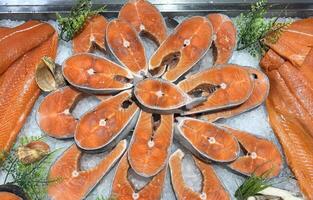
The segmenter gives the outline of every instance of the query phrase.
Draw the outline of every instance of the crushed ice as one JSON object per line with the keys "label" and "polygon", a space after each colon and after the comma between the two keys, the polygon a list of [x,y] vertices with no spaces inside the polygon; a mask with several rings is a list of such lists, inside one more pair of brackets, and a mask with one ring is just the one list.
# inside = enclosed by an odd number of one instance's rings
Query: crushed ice
{"label": "crushed ice", "polygon": [[[250,132],[254,134],[271,140],[281,148],[268,122],[268,118],[264,104],[257,108],[229,119],[219,121],[219,123],[223,123],[235,128]],[[214,168],[221,181],[234,199],[233,195],[238,186],[243,182],[244,177],[231,171],[224,165],[219,165],[213,164]],[[37,125],[36,118],[36,112],[41,102],[46,94],[42,94],[37,101],[31,113],[21,131],[19,137],[26,135],[40,135],[44,134]],[[97,187],[88,195],[87,200],[93,200],[100,194],[106,197],[110,196],[111,186],[116,168],[116,165],[99,183]],[[200,173],[195,167],[194,163],[188,161],[188,156],[183,161],[183,165],[184,174],[187,185],[196,190],[200,189],[199,182]],[[278,187],[299,193],[299,189],[295,180],[285,162],[284,167],[279,177],[275,179]],[[232,56],[230,63],[259,68],[259,59],[252,57],[247,51],[235,51]],[[95,97],[88,97],[78,102],[73,112],[74,116],[79,118],[84,113],[100,103]],[[56,63],[61,64],[70,56],[73,54],[71,47],[71,42],[66,42],[60,39],[57,54]],[[52,149],[60,149],[57,155],[61,155],[69,146],[73,144],[73,140],[59,140],[45,136],[45,139],[49,144]],[[105,153],[101,154],[84,154],[81,160],[82,169],[88,169],[97,164],[105,155]],[[212,55],[212,47],[206,54],[190,71],[191,74],[212,66],[213,54]],[[176,199],[170,182],[169,169],[165,181],[165,186],[163,190],[162,199],[167,200]],[[143,40],[147,58],[149,58],[157,48],[153,42],[144,38]],[[131,173],[129,178],[133,181],[134,185],[139,188],[143,187],[148,181]],[[25,21],[0,20],[0,26],[13,27],[21,24]],[[100,51],[96,51],[95,54],[100,56],[105,57],[117,62],[116,58],[110,54],[104,54]],[[179,147],[175,140],[170,150],[173,152]],[[181,16],[173,18],[179,22],[187,18]],[[57,22],[50,20],[47,22],[51,24],[57,29]],[[0,170],[0,181],[4,180],[4,175]],[[174,29],[169,29],[168,32],[171,33]]]}

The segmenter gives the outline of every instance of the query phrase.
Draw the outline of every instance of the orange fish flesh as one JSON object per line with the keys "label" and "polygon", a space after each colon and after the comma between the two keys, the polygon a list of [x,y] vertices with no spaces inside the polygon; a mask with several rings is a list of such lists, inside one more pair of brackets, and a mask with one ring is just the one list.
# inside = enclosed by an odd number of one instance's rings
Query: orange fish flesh
{"label": "orange fish flesh", "polygon": [[81,149],[93,151],[99,151],[109,149],[113,147],[118,142],[126,136],[135,125],[138,118],[139,113],[139,109],[136,105],[131,99],[131,91],[124,91],[115,96],[103,101],[93,109],[82,116],[78,124],[75,132],[74,137],[76,143]]}
{"label": "orange fish flesh", "polygon": [[98,165],[90,169],[86,170],[80,170],[80,160],[82,153],[75,144],[69,147],[52,166],[49,172],[49,180],[60,180],[56,182],[48,185],[48,198],[56,200],[73,200],[84,199],[88,194],[97,184],[110,170],[118,161],[123,155],[127,148],[127,141],[122,139],[117,145],[111,152],[102,159]]}
{"label": "orange fish flesh", "polygon": [[118,18],[124,20],[128,22],[135,28],[138,33],[142,33],[150,38],[159,46],[167,37],[167,30],[165,22],[161,14],[157,8],[152,4],[145,0],[130,0],[124,4],[119,13]]}
{"label": "orange fish flesh", "polygon": [[43,56],[48,56],[55,59],[57,49],[58,37],[56,33],[38,47],[27,53],[22,57],[13,63],[7,71],[2,76],[2,83],[0,86],[0,118],[1,122],[0,127],[0,151],[9,151],[33,106],[39,95],[40,91],[35,81],[35,72],[36,64],[38,64]]}
{"label": "orange fish flesh", "polygon": [[[34,48],[39,46],[45,41],[52,37],[55,32],[54,28],[50,25],[46,23],[38,21],[29,21],[19,26],[12,28],[7,29],[7,28],[0,32],[0,53],[1,57],[0,62],[0,75],[4,73],[7,69],[9,67],[19,58],[21,58],[25,54]],[[7,48],[10,47],[10,50]]]}
{"label": "orange fish flesh", "polygon": [[208,14],[208,18],[212,24],[214,33],[213,42],[216,49],[216,56],[214,64],[216,65],[229,63],[228,62],[231,57],[237,41],[236,36],[237,34],[236,29],[231,19],[227,16],[223,14],[219,13]]}
{"label": "orange fish flesh", "polygon": [[138,121],[131,140],[130,145],[128,152],[128,157],[129,163],[132,169],[139,175],[146,177],[150,177],[155,175],[163,169],[167,163],[167,159],[169,156],[170,148],[172,143],[173,133],[173,115],[164,115],[147,113],[141,110]]}
{"label": "orange fish flesh", "polygon": [[237,141],[227,130],[212,123],[191,118],[178,118],[178,122],[176,126],[175,137],[178,141],[195,155],[199,158],[208,162],[212,161],[221,162],[230,162],[235,160],[239,155],[240,149],[239,145]]}
{"label": "orange fish flesh", "polygon": [[119,200],[157,200],[161,199],[162,192],[164,184],[164,182],[166,174],[166,167],[153,177],[151,181],[143,188],[139,190],[135,189],[131,182],[128,179],[128,172],[130,168],[130,166],[127,159],[127,155],[124,155],[124,156],[120,161],[118,165],[112,185],[111,196]]}
{"label": "orange fish flesh", "polygon": [[151,57],[149,61],[149,72],[154,76],[162,76],[162,78],[172,82],[176,81],[183,75],[191,69],[202,57],[207,51],[210,47],[212,42],[213,30],[212,26],[210,22],[207,18],[198,16],[194,16],[187,19],[177,26],[173,33],[164,41],[154,53]]}
{"label": "orange fish flesh", "polygon": [[234,135],[242,146],[246,153],[246,155],[240,157],[229,165],[232,169],[241,173],[249,176],[253,174],[258,176],[265,175],[269,178],[277,176],[280,172],[282,168],[282,158],[278,149],[273,143],[268,140],[261,138],[259,138],[249,133],[242,131],[236,130],[228,127],[224,127],[233,135]]}
{"label": "orange fish flesh", "polygon": [[92,54],[84,53],[80,54],[77,54],[66,59],[62,66],[63,74],[66,80],[72,85],[82,90],[93,93],[99,93],[104,94],[111,93],[115,93],[119,91],[131,88],[132,86],[133,77],[130,71],[111,61],[105,58],[96,56]]}
{"label": "orange fish flesh", "polygon": [[100,48],[101,50],[105,50],[105,38],[106,30],[108,23],[107,19],[101,15],[97,15],[89,19],[88,19],[81,32],[74,37],[72,43],[73,41],[73,50],[74,54],[79,53],[83,53],[90,52],[96,47]]}
{"label": "orange fish flesh", "polygon": [[76,90],[68,86],[66,86],[55,91],[47,95],[41,103],[37,112],[37,120],[39,127],[48,135],[60,139],[64,139],[73,137],[78,121],[72,114],[71,112],[75,105],[79,100],[83,94]]}
{"label": "orange fish flesh", "polygon": [[106,36],[106,40],[109,48],[113,54],[119,61],[122,65],[132,71],[135,75],[140,76],[146,75],[147,65],[145,50],[141,40],[135,29],[126,21],[118,19],[114,19],[108,24]]}
{"label": "orange fish flesh", "polygon": [[206,120],[212,122],[216,121],[219,119],[224,119],[232,117],[255,108],[260,105],[264,102],[268,95],[270,86],[268,78],[263,72],[254,68],[248,67],[243,67],[250,73],[253,78],[254,82],[254,85],[252,93],[246,101],[240,105],[229,109],[226,109],[216,112],[201,114],[200,119]]}
{"label": "orange fish flesh", "polygon": [[185,115],[218,110],[232,107],[237,106],[247,101],[252,93],[254,87],[252,78],[249,72],[243,68],[237,65],[230,64],[226,64],[210,68],[192,75],[177,84],[180,88],[191,97],[205,97],[208,99],[206,101],[185,112]]}
{"label": "orange fish flesh", "polygon": [[181,164],[182,166],[182,160],[185,155],[179,148],[170,157],[169,162],[171,178],[172,185],[177,199],[208,200],[230,200],[230,197],[228,193],[224,188],[218,177],[216,175],[212,166],[197,159],[193,157],[194,162],[199,169],[202,175],[203,180],[202,183],[202,189],[200,193],[193,190],[187,186],[183,178]]}

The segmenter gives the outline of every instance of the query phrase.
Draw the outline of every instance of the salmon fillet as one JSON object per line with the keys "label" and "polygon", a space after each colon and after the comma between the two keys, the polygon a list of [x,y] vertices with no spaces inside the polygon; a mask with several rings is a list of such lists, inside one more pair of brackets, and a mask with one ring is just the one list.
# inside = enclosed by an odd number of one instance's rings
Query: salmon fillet
{"label": "salmon fillet", "polygon": [[2,76],[2,83],[0,87],[0,151],[9,151],[13,144],[28,115],[40,93],[40,90],[35,81],[35,70],[36,64],[40,61],[43,56],[49,56],[55,59],[58,39],[57,32],[52,37],[33,50],[27,53],[11,65],[7,71]]}
{"label": "salmon fillet", "polygon": [[[41,44],[53,35],[55,31],[53,27],[46,23],[38,21],[29,21],[14,28],[0,28],[0,53],[1,57],[0,62],[0,75],[4,73],[10,65],[27,52]],[[7,47],[11,47],[9,51]]]}
{"label": "salmon fillet", "polygon": [[313,94],[312,85],[305,72],[298,66],[293,65],[288,61],[286,61],[273,51],[271,49],[263,58],[260,64],[265,70],[269,78],[271,86],[269,96],[266,102],[270,122],[273,129],[283,148],[288,164],[295,175],[302,191],[307,198],[308,199],[313,199],[313,128],[313,104]]}

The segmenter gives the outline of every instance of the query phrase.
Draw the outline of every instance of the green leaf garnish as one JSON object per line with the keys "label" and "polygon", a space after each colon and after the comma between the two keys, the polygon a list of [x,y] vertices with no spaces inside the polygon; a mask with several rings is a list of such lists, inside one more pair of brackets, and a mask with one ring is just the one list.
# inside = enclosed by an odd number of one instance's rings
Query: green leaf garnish
{"label": "green leaf garnish", "polygon": [[105,6],[99,8],[95,10],[92,10],[92,5],[91,0],[78,0],[77,3],[70,13],[67,17],[63,17],[58,13],[56,13],[57,21],[59,25],[61,39],[68,41],[72,39],[75,35],[81,31],[85,23],[89,18],[98,14],[105,11]]}
{"label": "green leaf garnish", "polygon": [[10,153],[2,152],[0,156],[4,161],[0,167],[0,169],[6,173],[5,178],[3,184],[11,184],[16,185],[22,188],[24,192],[28,195],[30,199],[35,200],[39,200],[46,199],[47,191],[47,186],[56,182],[61,181],[60,179],[56,179],[50,180],[48,177],[48,172],[56,151],[56,150],[46,155],[40,160],[34,163],[28,164],[24,164],[17,158],[16,151],[19,145],[24,145],[29,143],[29,142],[41,140],[43,137],[33,136],[27,137],[25,136],[20,138],[20,143],[12,149]]}
{"label": "green leaf garnish", "polygon": [[273,19],[266,19],[265,16],[267,13],[270,6],[267,5],[267,0],[260,0],[251,6],[250,11],[246,13],[242,13],[235,19],[235,23],[238,29],[238,35],[237,50],[247,49],[250,54],[255,57],[263,53],[269,49],[265,43],[265,42],[276,43],[281,33],[283,28],[290,24],[290,22],[277,22],[278,17]]}
{"label": "green leaf garnish", "polygon": [[271,170],[270,170],[260,175],[262,176],[257,176],[254,174],[253,173],[250,177],[246,179],[242,185],[237,189],[235,193],[235,197],[239,200],[246,200],[249,198],[247,197],[253,196],[257,194],[261,191],[271,186],[272,186],[269,179],[267,178],[268,176],[271,172]]}

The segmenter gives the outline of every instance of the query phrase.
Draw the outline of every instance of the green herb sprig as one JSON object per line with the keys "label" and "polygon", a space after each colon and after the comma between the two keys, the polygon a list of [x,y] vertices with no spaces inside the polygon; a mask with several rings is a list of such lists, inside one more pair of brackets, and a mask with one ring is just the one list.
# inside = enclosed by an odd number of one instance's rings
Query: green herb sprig
{"label": "green herb sprig", "polygon": [[58,25],[59,23],[60,35],[61,39],[68,41],[72,39],[75,35],[81,31],[85,23],[88,19],[89,18],[98,14],[105,11],[105,6],[99,8],[95,10],[92,10],[92,5],[91,0],[78,0],[77,4],[73,8],[70,13],[67,17],[63,17],[58,13],[56,14]]}
{"label": "green herb sprig", "polygon": [[243,13],[235,19],[235,23],[238,29],[238,35],[237,50],[247,49],[250,54],[255,57],[264,53],[268,48],[265,42],[276,43],[282,31],[282,29],[290,24],[290,22],[277,22],[278,18],[272,19],[266,19],[265,17],[270,7],[267,3],[267,0],[260,0],[252,5],[250,11]]}
{"label": "green herb sprig", "polygon": [[16,185],[22,188],[24,192],[28,195],[30,199],[35,200],[39,200],[46,199],[47,190],[47,186],[61,180],[57,179],[53,180],[48,179],[48,174],[49,168],[52,163],[53,158],[56,151],[51,152],[43,157],[42,159],[34,163],[28,164],[26,165],[19,161],[16,155],[16,151],[17,147],[21,145],[23,146],[33,141],[37,141],[42,139],[42,137],[33,136],[29,137],[24,136],[20,140],[19,144],[11,150],[11,153],[3,152],[0,156],[5,159],[0,168],[4,172],[6,173],[5,179],[3,184],[11,184]]}
{"label": "green herb sprig", "polygon": [[247,197],[253,196],[257,194],[261,191],[271,186],[272,186],[269,179],[267,178],[268,176],[271,172],[271,170],[268,171],[259,176],[257,176],[254,174],[253,174],[248,178],[247,178],[241,186],[237,189],[235,193],[235,197],[239,200],[246,200],[249,198]]}

